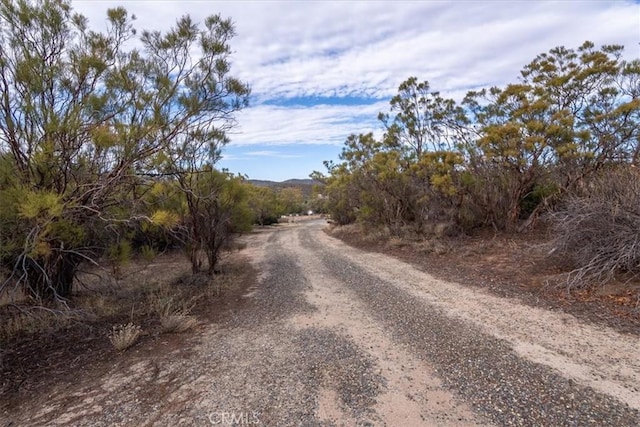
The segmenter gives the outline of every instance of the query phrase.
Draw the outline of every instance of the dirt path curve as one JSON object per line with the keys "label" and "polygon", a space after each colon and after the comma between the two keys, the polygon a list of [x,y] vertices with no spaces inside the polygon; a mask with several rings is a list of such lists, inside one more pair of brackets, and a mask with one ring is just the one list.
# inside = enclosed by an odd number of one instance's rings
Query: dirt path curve
{"label": "dirt path curve", "polygon": [[24,407],[7,425],[141,426],[194,425],[345,426],[363,425],[388,426],[562,425],[633,426],[640,424],[640,344],[637,338],[583,323],[568,315],[524,306],[516,301],[495,297],[476,289],[440,281],[394,258],[358,251],[324,234],[322,221],[312,221],[251,235],[245,251],[261,274],[258,284],[243,298],[243,303],[219,324],[206,326],[193,341],[191,352],[173,351],[126,366],[116,365],[111,372],[96,378],[78,380],[75,386],[52,393],[46,401]]}

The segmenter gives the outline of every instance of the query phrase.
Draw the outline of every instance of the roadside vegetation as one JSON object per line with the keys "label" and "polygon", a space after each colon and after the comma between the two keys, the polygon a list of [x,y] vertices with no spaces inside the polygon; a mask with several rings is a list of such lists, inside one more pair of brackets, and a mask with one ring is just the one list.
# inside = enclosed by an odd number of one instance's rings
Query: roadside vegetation
{"label": "roadside vegetation", "polygon": [[1,289],[20,288],[32,298],[39,301],[64,300],[73,294],[76,275],[83,265],[99,265],[105,257],[116,265],[137,253],[150,258],[156,253],[178,247],[186,249],[194,274],[203,269],[215,273],[220,252],[235,233],[250,229],[251,220],[242,179],[212,168],[228,139],[225,132],[234,125],[234,114],[248,104],[249,86],[230,75],[230,40],[235,33],[231,21],[214,15],[209,17],[201,28],[187,16],[180,18],[168,33],[136,32],[133,17],[123,8],[110,9],[104,34],[88,30],[86,18],[75,14],[66,1],[4,1],[0,3],[3,54],[0,63],[1,106],[0,113],[0,260],[6,276]]}
{"label": "roadside vegetation", "polygon": [[199,25],[184,15],[165,33],[135,29],[135,18],[122,7],[109,10],[104,32],[90,30],[86,18],[75,13],[67,0],[0,0],[0,369],[3,373],[2,392],[19,388],[30,369],[45,378],[55,360],[72,359],[86,350],[112,356],[136,347],[139,341],[197,329],[202,313],[229,290],[246,281],[251,269],[241,265],[241,257],[226,256],[243,247],[236,239],[254,227],[277,223],[284,214],[326,213],[339,225],[358,224],[372,242],[385,238],[392,249],[416,244],[423,253],[446,253],[452,247],[443,237],[471,235],[489,229],[514,235],[552,230],[547,252],[572,263],[566,284],[577,289],[604,283],[614,277],[637,277],[640,265],[640,60],[622,61],[622,46],[596,47],[588,42],[576,49],[556,48],[525,65],[518,83],[469,93],[461,104],[443,97],[413,76],[401,84],[388,113],[379,114],[386,133],[379,139],[370,134],[348,136],[339,164],[327,163],[327,172],[312,175],[322,184],[309,195],[294,186],[281,188],[253,185],[246,178],[215,168],[238,112],[249,105],[250,86],[231,74],[231,41],[236,33],[232,21],[214,14]]}
{"label": "roadside vegetation", "polygon": [[493,87],[471,92],[460,103],[443,97],[426,82],[412,77],[402,83],[387,112],[378,116],[385,131],[381,139],[369,134],[353,134],[346,139],[339,163],[325,162],[327,173],[316,172],[311,176],[325,183],[325,207],[337,225],[358,224],[365,235],[380,236],[398,246],[404,241],[418,240],[427,250],[446,251],[446,245],[427,242],[454,236],[473,236],[490,230],[512,236],[551,232],[546,242],[549,255],[563,261],[567,274],[563,284],[571,289],[598,288],[614,277],[636,278],[640,270],[640,197],[640,59],[622,60],[623,46],[594,47],[594,43],[586,42],[576,49],[558,47],[539,55],[523,68],[517,81],[504,87]]}
{"label": "roadside vegetation", "polygon": [[302,214],[313,208],[311,198],[295,185],[270,188],[251,184],[246,177],[215,168],[223,147],[229,142],[228,131],[235,126],[235,115],[249,104],[250,87],[231,73],[231,41],[236,33],[231,20],[214,14],[198,25],[187,16],[179,18],[171,30],[163,33],[135,29],[135,18],[123,8],[109,9],[104,32],[90,30],[86,18],[75,13],[67,0],[0,0],[0,378],[0,393],[18,403],[29,390],[35,392],[66,379],[70,372],[127,353],[142,351],[140,343],[174,342],[179,334],[193,330],[216,316],[216,308],[240,289],[245,289],[253,271],[238,253],[244,246],[237,238],[257,225],[275,224],[284,214]]}

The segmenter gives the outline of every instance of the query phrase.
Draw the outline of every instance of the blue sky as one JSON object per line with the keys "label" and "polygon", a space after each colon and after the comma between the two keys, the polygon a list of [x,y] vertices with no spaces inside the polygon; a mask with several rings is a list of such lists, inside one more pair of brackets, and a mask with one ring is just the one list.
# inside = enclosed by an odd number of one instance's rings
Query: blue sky
{"label": "blue sky", "polygon": [[342,145],[349,134],[373,131],[378,136],[383,132],[376,118],[379,111],[388,111],[388,103],[401,82],[412,76],[429,81],[432,89],[459,100],[468,91],[515,81],[521,68],[538,54],[560,45],[575,48],[588,39],[599,45],[612,43],[625,45],[627,59],[640,57],[640,3],[626,0],[519,1],[247,1],[73,0],[72,5],[98,28],[103,25],[107,8],[121,5],[138,17],[136,28],[161,30],[171,27],[184,13],[201,22],[210,14],[218,13],[235,21],[237,35],[232,41],[232,73],[252,86],[251,106],[237,115],[238,125],[231,134],[232,141],[225,149],[218,167],[245,174],[251,178],[280,181],[291,178],[306,178],[314,170],[324,171],[322,160],[336,160]]}

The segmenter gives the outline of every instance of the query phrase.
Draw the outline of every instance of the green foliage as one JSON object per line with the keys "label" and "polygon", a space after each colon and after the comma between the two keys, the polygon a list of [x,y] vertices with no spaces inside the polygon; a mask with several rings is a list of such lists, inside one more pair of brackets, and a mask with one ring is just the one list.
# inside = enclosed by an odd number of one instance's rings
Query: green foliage
{"label": "green foliage", "polygon": [[158,226],[168,228],[173,228],[179,223],[180,219],[177,213],[161,209],[158,209],[153,212],[150,219],[151,223]]}
{"label": "green foliage", "polygon": [[60,219],[50,223],[48,230],[48,235],[53,239],[63,242],[71,247],[81,246],[84,243],[87,236],[83,225],[77,224],[65,219]]}
{"label": "green foliage", "polygon": [[333,220],[337,223],[341,225],[352,223],[356,218],[357,209],[359,205],[359,197],[360,193],[354,183],[353,177],[344,164],[334,165],[325,161],[325,165],[331,174],[326,177],[319,172],[314,172],[314,178],[321,180],[325,183],[324,190],[324,194],[327,210]]}
{"label": "green foliage", "polygon": [[250,184],[246,184],[248,189],[248,205],[252,212],[255,223],[261,226],[270,225],[278,222],[279,217],[283,214],[282,206],[278,201],[277,195],[275,191],[269,187],[255,186]]}
{"label": "green foliage", "polygon": [[455,143],[454,134],[447,131],[451,124],[462,117],[462,109],[456,106],[454,100],[442,98],[438,92],[430,92],[430,86],[428,81],[421,82],[415,77],[411,77],[400,84],[397,95],[390,100],[390,109],[393,116],[381,112],[378,117],[388,131],[385,137],[385,143],[391,146],[411,150],[410,154],[419,159],[425,151],[432,150],[437,151],[451,148]]}
{"label": "green foliage", "polygon": [[243,179],[228,173],[208,168],[200,171],[180,176],[175,184],[181,190],[187,206],[184,219],[185,232],[188,242],[187,250],[194,273],[202,270],[203,264],[200,254],[204,251],[208,265],[208,273],[212,274],[218,272],[218,261],[223,250],[229,249],[235,235],[249,231],[252,226],[254,218],[253,213],[249,205],[249,190]]}
{"label": "green foliage", "polygon": [[214,14],[200,26],[185,15],[168,32],[135,31],[133,17],[122,7],[108,10],[106,32],[89,31],[86,18],[73,12],[70,1],[26,0],[0,0],[0,183],[0,262],[16,274],[8,275],[37,297],[65,297],[70,294],[73,277],[82,260],[98,260],[103,253],[120,258],[126,254],[119,235],[131,235],[131,250],[145,245],[160,248],[174,236],[173,242],[191,234],[183,231],[189,205],[183,193],[189,188],[177,185],[174,177],[191,175],[216,162],[221,148],[228,140],[225,132],[234,125],[234,113],[248,105],[249,86],[230,75],[230,41],[235,32],[231,21]]}
{"label": "green foliage", "polygon": [[386,227],[393,232],[409,225],[420,231],[432,229],[428,224],[447,223],[460,230],[489,225],[496,228],[516,231],[531,226],[542,210],[552,207],[566,196],[582,190],[599,170],[613,164],[640,164],[640,58],[625,63],[621,58],[623,47],[612,45],[596,49],[593,43],[586,42],[576,50],[558,47],[539,55],[522,69],[520,81],[502,88],[495,87],[468,93],[461,105],[432,91],[428,82],[412,77],[400,84],[397,95],[390,100],[390,113],[380,113],[378,117],[387,131],[380,142],[371,135],[352,135],[347,138],[338,164],[327,164],[328,176],[317,174],[326,184],[327,208],[336,221],[343,224],[355,221]]}
{"label": "green foliage", "polygon": [[131,243],[127,240],[122,240],[118,242],[113,244],[108,247],[106,253],[110,261],[114,264],[119,266],[127,264],[131,260],[132,254],[132,250]]}
{"label": "green foliage", "polygon": [[299,188],[289,187],[281,189],[276,196],[278,202],[280,206],[280,211],[287,214],[300,213],[304,212],[304,196],[302,192]]}
{"label": "green foliage", "polygon": [[19,205],[18,210],[21,217],[29,219],[34,219],[38,218],[51,219],[56,218],[61,216],[63,209],[60,196],[58,194],[46,191],[42,192],[26,191],[23,195],[23,199]]}
{"label": "green foliage", "polygon": [[140,250],[140,253],[142,257],[146,262],[150,262],[155,258],[157,254],[155,250],[151,246],[147,245],[143,245]]}

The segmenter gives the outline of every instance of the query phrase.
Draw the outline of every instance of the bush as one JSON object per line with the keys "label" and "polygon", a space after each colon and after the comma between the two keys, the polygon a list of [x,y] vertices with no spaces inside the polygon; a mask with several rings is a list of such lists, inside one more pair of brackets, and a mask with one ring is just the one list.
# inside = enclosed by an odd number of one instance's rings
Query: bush
{"label": "bush", "polygon": [[108,336],[110,341],[116,350],[123,351],[133,345],[137,340],[142,332],[140,326],[129,323],[127,324],[114,326]]}
{"label": "bush", "polygon": [[575,269],[569,274],[568,285],[573,288],[584,288],[591,284],[602,285],[619,272],[636,276],[640,274],[640,172],[631,167],[622,167],[601,174],[588,184],[584,195],[568,198],[563,209],[552,216],[553,251],[565,256],[574,263]]}
{"label": "bush", "polygon": [[177,312],[170,314],[166,315],[161,318],[161,325],[163,333],[180,333],[192,329],[198,325],[197,319],[185,312]]}

